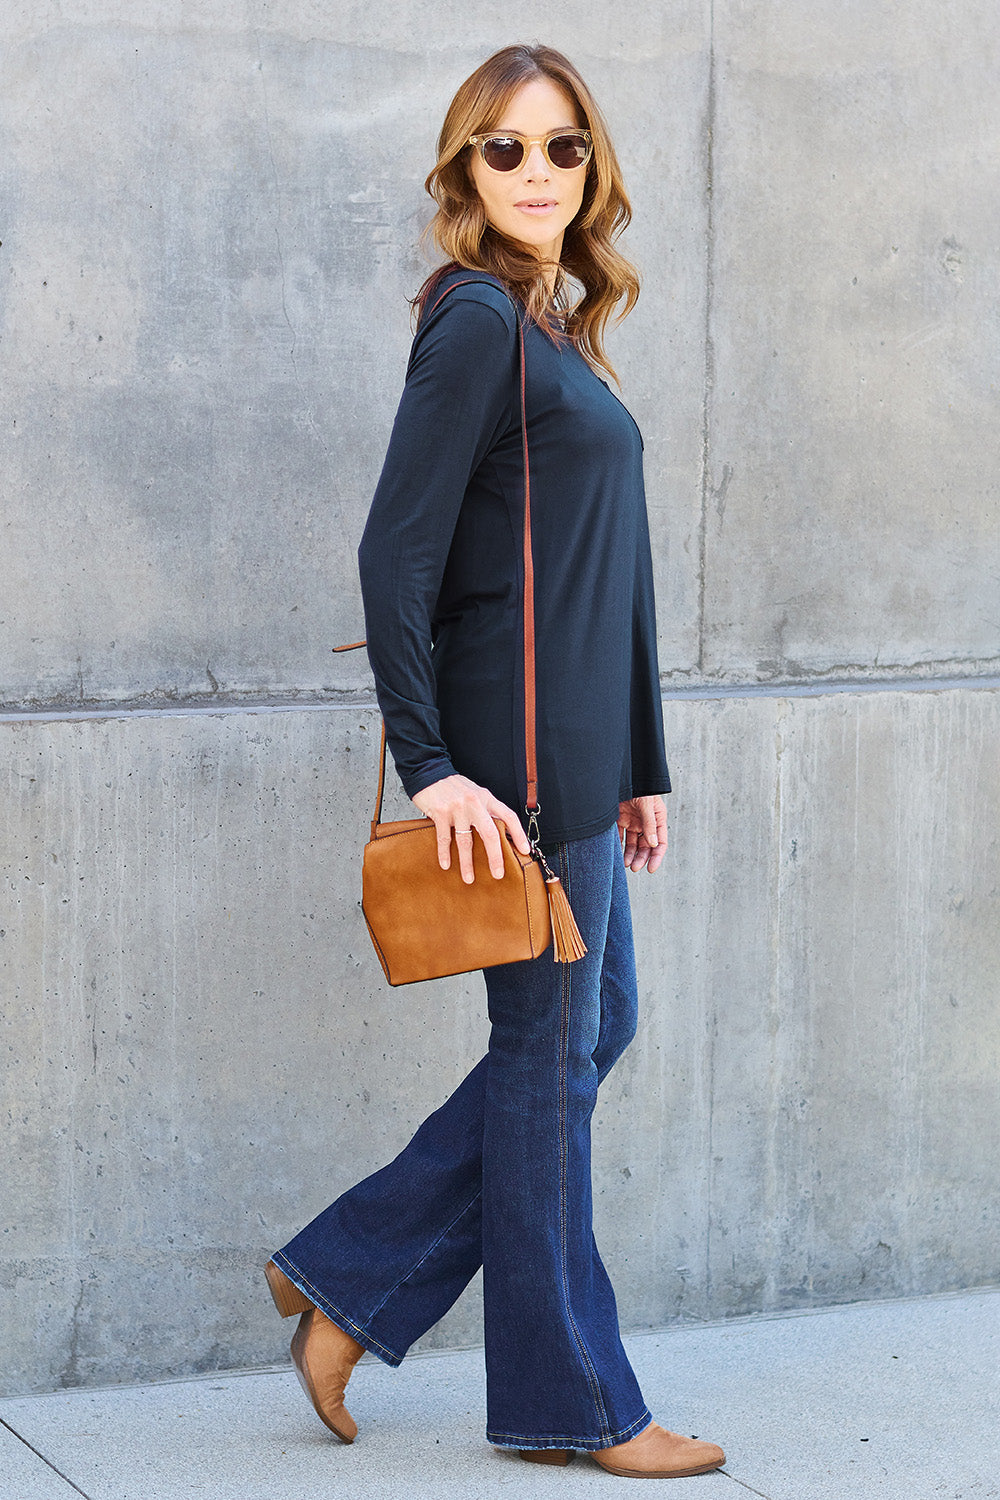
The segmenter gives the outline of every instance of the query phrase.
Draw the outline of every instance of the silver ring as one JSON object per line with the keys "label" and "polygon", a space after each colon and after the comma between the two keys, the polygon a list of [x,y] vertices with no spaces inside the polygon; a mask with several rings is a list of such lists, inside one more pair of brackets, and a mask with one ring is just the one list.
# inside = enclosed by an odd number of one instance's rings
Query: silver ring
{"label": "silver ring", "polygon": [[455,837],[464,836],[472,836],[472,829],[454,829]]}

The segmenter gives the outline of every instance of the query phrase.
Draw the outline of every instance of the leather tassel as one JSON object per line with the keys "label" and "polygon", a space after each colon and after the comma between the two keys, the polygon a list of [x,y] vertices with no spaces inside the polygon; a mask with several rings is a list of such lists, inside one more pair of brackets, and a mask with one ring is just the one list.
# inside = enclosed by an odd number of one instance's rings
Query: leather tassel
{"label": "leather tassel", "polygon": [[545,880],[548,896],[555,962],[571,963],[583,957],[588,951],[581,936],[564,889],[558,877],[554,876]]}

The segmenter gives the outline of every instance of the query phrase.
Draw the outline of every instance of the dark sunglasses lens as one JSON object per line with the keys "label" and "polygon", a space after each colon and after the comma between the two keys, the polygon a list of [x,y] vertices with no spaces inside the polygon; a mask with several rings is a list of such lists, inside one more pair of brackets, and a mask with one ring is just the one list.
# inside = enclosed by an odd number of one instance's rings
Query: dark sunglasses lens
{"label": "dark sunglasses lens", "polygon": [[523,145],[516,137],[493,136],[486,139],[483,144],[483,156],[487,165],[494,170],[504,172],[514,170],[520,166],[524,155]]}
{"label": "dark sunglasses lens", "polygon": [[580,166],[587,158],[589,149],[587,139],[581,134],[566,134],[553,137],[549,142],[547,148],[549,159],[556,168],[569,169]]}

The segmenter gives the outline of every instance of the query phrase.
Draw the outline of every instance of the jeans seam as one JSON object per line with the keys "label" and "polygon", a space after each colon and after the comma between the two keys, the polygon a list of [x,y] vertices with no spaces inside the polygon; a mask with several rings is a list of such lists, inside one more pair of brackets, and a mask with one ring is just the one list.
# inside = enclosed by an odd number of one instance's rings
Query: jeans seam
{"label": "jeans seam", "polygon": [[[592,1054],[592,1058],[601,1051],[605,1025],[607,988],[604,976],[604,967],[602,954],[602,970],[598,988],[599,1020],[597,1043]],[[602,1081],[599,1074],[598,1084]]]}
{"label": "jeans seam", "polygon": [[[572,973],[570,964],[563,964],[561,976],[562,1003],[559,1066],[559,1132],[560,1154],[559,1192],[560,1200],[560,1258],[566,1314],[575,1339],[604,1438],[610,1434],[610,1426],[598,1379],[572,1311],[569,1293],[566,1246],[567,1230],[567,1146],[566,1134],[569,1024],[572,997]],[[560,870],[569,900],[571,898],[571,876],[567,846],[560,845]]]}
{"label": "jeans seam", "polygon": [[390,1298],[401,1285],[420,1268],[442,1241],[482,1195],[481,1186],[459,1212],[445,1227],[414,1264],[390,1287],[381,1301],[371,1310],[366,1324],[370,1324],[384,1307]]}

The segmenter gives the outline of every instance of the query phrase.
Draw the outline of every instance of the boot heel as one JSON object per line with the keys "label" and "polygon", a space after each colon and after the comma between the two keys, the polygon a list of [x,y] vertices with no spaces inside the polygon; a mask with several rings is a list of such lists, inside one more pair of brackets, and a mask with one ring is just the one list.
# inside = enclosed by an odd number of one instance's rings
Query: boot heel
{"label": "boot heel", "polygon": [[570,1461],[573,1450],[542,1449],[534,1450],[520,1449],[519,1453],[521,1458],[527,1461],[556,1466],[566,1466]]}
{"label": "boot heel", "polygon": [[276,1307],[283,1318],[310,1310],[315,1306],[287,1277],[273,1261],[269,1261],[264,1269],[269,1289]]}

